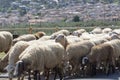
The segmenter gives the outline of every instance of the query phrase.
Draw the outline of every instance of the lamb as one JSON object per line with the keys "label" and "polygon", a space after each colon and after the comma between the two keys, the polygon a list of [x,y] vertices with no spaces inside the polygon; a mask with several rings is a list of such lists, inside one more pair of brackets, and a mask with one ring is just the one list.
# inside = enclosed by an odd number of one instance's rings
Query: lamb
{"label": "lamb", "polygon": [[27,34],[20,36],[19,37],[14,39],[13,42],[13,46],[16,42],[21,41],[29,41],[38,39],[46,34],[43,32],[38,32],[34,34]]}
{"label": "lamb", "polygon": [[12,45],[12,43],[13,37],[11,33],[7,31],[1,31],[0,34],[0,52],[4,52],[7,53],[11,47]]}
{"label": "lamb", "polygon": [[67,36],[71,33],[67,30],[60,30],[56,32],[51,35],[51,39],[55,39],[58,34],[65,34],[63,35]]}
{"label": "lamb", "polygon": [[[16,65],[16,75],[17,73],[19,77],[21,74],[23,74],[23,72],[29,69],[34,70],[32,71],[39,70],[41,72],[45,70],[45,68],[50,69],[54,69],[52,68],[58,67],[58,69],[61,68],[62,60],[63,62],[65,52],[64,48],[61,44],[53,42],[54,43],[41,45],[43,44],[40,45],[34,44],[30,46],[23,52],[25,54],[21,56],[20,54],[19,58],[20,58],[17,64]],[[24,71],[23,69],[22,71],[23,68],[18,66],[19,65],[27,65],[25,66],[24,67]],[[21,71],[20,73],[18,70],[21,70]],[[63,78],[59,79],[62,80],[62,79]]]}

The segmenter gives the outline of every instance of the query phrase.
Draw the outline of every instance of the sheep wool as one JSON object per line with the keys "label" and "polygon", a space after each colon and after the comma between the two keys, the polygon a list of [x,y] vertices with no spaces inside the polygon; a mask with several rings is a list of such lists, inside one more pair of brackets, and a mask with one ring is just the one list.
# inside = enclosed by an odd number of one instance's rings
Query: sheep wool
{"label": "sheep wool", "polygon": [[32,45],[27,48],[23,53],[25,53],[24,55],[19,57],[20,59],[21,60],[25,62],[26,63],[30,64],[30,69],[31,67],[33,71],[34,70],[44,71],[44,67],[49,68],[53,68],[57,65],[60,64],[61,60],[62,62],[64,51],[65,53],[63,46],[61,44],[57,43],[52,43],[50,44],[43,45],[41,44],[42,45],[34,44]]}
{"label": "sheep wool", "polygon": [[0,34],[0,45],[1,43],[0,48],[0,52],[8,52],[8,51],[10,48],[12,44],[13,37],[11,33],[6,31],[1,31]]}
{"label": "sheep wool", "polygon": [[67,50],[66,48],[67,54],[69,59],[75,58],[79,58],[84,56],[88,54],[93,46],[96,45],[91,41],[80,41],[82,42],[75,43],[68,45]]}

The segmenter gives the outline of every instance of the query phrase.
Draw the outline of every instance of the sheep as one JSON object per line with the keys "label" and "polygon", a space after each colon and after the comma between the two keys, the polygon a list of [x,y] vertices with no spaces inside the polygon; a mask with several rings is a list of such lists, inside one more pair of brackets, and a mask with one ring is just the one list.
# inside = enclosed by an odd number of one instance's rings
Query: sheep
{"label": "sheep", "polygon": [[29,41],[38,39],[46,34],[43,32],[38,32],[34,34],[28,34],[22,35],[17,38],[16,37],[13,41],[13,46],[16,42],[21,41]]}
{"label": "sheep", "polygon": [[[89,63],[89,64],[91,68],[91,72],[90,70],[91,76],[92,76],[96,74],[96,68],[98,68],[99,69],[101,64],[105,66],[107,76],[109,74],[109,70],[111,70],[108,68],[112,67],[113,69],[114,63],[113,55],[114,51],[114,48],[109,44],[104,43],[99,45],[94,46],[91,48],[91,52],[87,55],[87,59],[86,57],[84,58],[83,59],[83,64]],[[105,64],[102,64],[103,63]]]}
{"label": "sheep", "polygon": [[104,28],[102,31],[102,33],[108,33],[112,32],[112,29],[110,28]]}
{"label": "sheep", "polygon": [[[114,57],[115,60],[115,64],[116,62],[117,63],[118,63],[120,59],[120,48],[119,50],[120,44],[120,40],[119,39],[116,39],[112,40],[108,42],[106,42],[106,44],[110,44],[114,49],[113,59]],[[120,70],[120,65],[119,67],[120,64],[117,65],[118,64],[116,64],[116,67],[118,67]]]}
{"label": "sheep", "polygon": [[63,35],[67,36],[71,33],[67,30],[60,30],[56,32],[51,35],[51,39],[55,39],[58,34],[65,34]]}
{"label": "sheep", "polygon": [[67,59],[70,63],[72,66],[72,72],[70,73],[74,74],[74,73],[78,68],[79,64],[80,66],[79,62],[81,61],[82,57],[87,55],[90,51],[91,49],[95,44],[91,41],[80,41],[82,42],[72,43],[74,44],[69,44],[66,49],[67,55]]}
{"label": "sheep", "polygon": [[[19,76],[25,72],[23,71],[29,70],[27,69],[32,69],[33,71],[38,70],[41,72],[45,70],[46,68],[48,69],[52,69],[56,67],[60,68],[62,61],[64,57],[65,52],[64,48],[61,44],[57,43],[53,42],[55,43],[48,44],[38,45],[39,44],[34,44],[30,46],[23,52],[25,54],[21,56],[20,54],[19,58],[20,58],[16,65],[16,71],[15,71],[18,76]],[[17,65],[22,65],[21,64],[25,65],[24,67],[24,70],[22,70],[23,68],[21,68]],[[21,71],[20,73],[18,70],[21,70]],[[61,78],[60,80],[62,80]]]}
{"label": "sheep", "polygon": [[[12,79],[14,70],[15,64],[19,59],[18,60],[19,55],[25,55],[21,53],[26,49],[26,48],[32,44],[43,44],[45,42],[49,42],[47,41],[52,42],[56,42],[52,40],[51,41],[49,40],[45,41],[44,39],[44,41],[39,39],[40,40],[35,40],[27,42],[25,41],[20,41],[15,44],[10,50],[8,54],[9,55],[8,64],[8,66],[6,62],[4,63],[6,64],[5,67],[7,65],[6,69],[8,72],[9,78]],[[51,44],[50,42],[49,44]],[[7,55],[7,57],[8,57],[8,56]],[[3,68],[3,67],[2,66],[2,68]]]}
{"label": "sheep", "polygon": [[108,41],[109,40],[102,38],[93,39],[95,38],[88,40],[91,41],[96,45],[98,45]]}
{"label": "sheep", "polygon": [[[8,58],[6,58],[8,62],[8,66],[7,64],[4,60],[4,63],[7,65],[4,65],[8,67],[5,68],[7,71],[10,79],[12,79],[15,66],[15,63],[20,59],[18,58],[21,53],[29,46],[32,44],[40,42],[40,40],[34,40],[32,41],[27,42],[25,41],[20,41],[15,44],[10,50],[7,54],[7,56]],[[22,55],[24,55],[23,53]],[[8,57],[8,56],[9,56],[10,57]],[[3,68],[3,67],[2,66],[2,68]]]}
{"label": "sheep", "polygon": [[120,34],[120,29],[114,29],[112,32],[112,33],[119,34]]}
{"label": "sheep", "polygon": [[39,32],[38,32],[34,34],[36,38],[37,39],[38,39],[46,35],[46,33],[41,31]]}
{"label": "sheep", "polygon": [[79,36],[83,33],[87,31],[84,29],[80,29],[75,31],[72,33],[72,35],[80,37]]}
{"label": "sheep", "polygon": [[91,32],[91,33],[96,34],[101,34],[102,33],[102,29],[99,27],[94,28]]}
{"label": "sheep", "polygon": [[47,41],[45,40],[50,40],[51,36],[44,36],[40,38],[38,39],[43,41],[43,40]]}
{"label": "sheep", "polygon": [[82,33],[82,35],[80,37],[80,39],[84,40],[88,40],[95,37],[95,35],[94,34],[90,34],[87,32],[86,32]]}
{"label": "sheep", "polygon": [[[12,75],[14,69],[15,63],[18,60],[18,56],[20,55],[23,50],[26,49],[30,44],[37,43],[44,40],[44,41],[47,40],[46,37],[44,38],[44,35],[43,38],[41,38],[38,40],[38,42],[37,42],[37,40],[29,41],[29,42],[26,42],[26,41],[21,41],[16,43],[11,49],[0,61],[0,63],[1,65],[0,65],[0,71],[4,71],[4,67],[6,69],[8,68],[10,71],[8,71],[8,73],[9,75]],[[22,47],[25,49],[22,49]],[[11,56],[11,55],[14,55],[14,56]],[[12,69],[9,69],[9,67]],[[10,63],[8,64],[8,62]],[[9,65],[7,66],[7,64]],[[50,38],[50,36],[49,37]],[[15,59],[15,58],[17,58]],[[48,38],[48,37],[47,37]],[[10,56],[9,56],[10,55]],[[8,59],[9,58],[9,59]],[[7,66],[7,67],[6,67]],[[6,67],[6,68],[5,67]],[[12,71],[12,72],[11,72]]]}
{"label": "sheep", "polygon": [[18,42],[12,47],[8,53],[7,53],[9,57],[8,58],[8,65],[6,64],[7,67],[5,69],[7,70],[9,77],[10,80],[12,80],[13,74],[15,67],[15,63],[20,59],[18,58],[21,53],[29,46],[28,42],[24,41],[20,41]]}
{"label": "sheep", "polygon": [[82,41],[82,39],[78,38],[80,37],[70,35],[68,36],[63,35],[65,34],[61,34],[57,35],[57,37],[55,38],[55,42],[59,42],[60,44],[64,46],[65,50],[66,48],[69,44],[70,44]]}
{"label": "sheep", "polygon": [[4,52],[7,53],[11,47],[12,45],[12,43],[13,37],[11,33],[7,31],[0,31],[0,52]]}
{"label": "sheep", "polygon": [[9,54],[6,54],[5,56],[0,59],[0,72],[6,72],[6,70],[4,69],[8,63],[6,62],[8,62],[8,58]]}
{"label": "sheep", "polygon": [[56,36],[58,37],[55,38],[55,42],[59,42],[63,47],[64,45],[65,50],[68,44],[69,44],[67,39],[64,34],[60,34]]}
{"label": "sheep", "polygon": [[83,62],[84,64],[86,60],[88,62],[87,60],[89,60],[89,63],[91,63],[93,66],[93,64],[98,66],[99,68],[99,65],[103,62],[105,62],[105,65],[107,65],[106,69],[108,69],[106,72],[108,74],[109,74],[108,70],[110,70],[107,68],[109,67],[107,66],[112,67],[114,73],[114,69],[116,65],[117,64],[115,64],[118,59],[119,61],[120,51],[119,49],[120,45],[120,40],[116,39],[114,40],[112,40],[99,45],[92,47],[91,51],[87,56],[87,58],[83,58]]}

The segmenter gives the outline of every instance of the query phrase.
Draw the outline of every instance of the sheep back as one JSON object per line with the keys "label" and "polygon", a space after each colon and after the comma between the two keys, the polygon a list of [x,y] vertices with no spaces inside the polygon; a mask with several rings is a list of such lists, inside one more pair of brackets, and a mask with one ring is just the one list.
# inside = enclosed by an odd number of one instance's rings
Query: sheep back
{"label": "sheep back", "polygon": [[107,44],[102,44],[94,46],[91,48],[91,51],[88,55],[89,61],[92,63],[96,62],[94,63],[98,62],[96,63],[98,64],[103,61],[111,61],[112,62],[113,51],[113,47],[111,45]]}
{"label": "sheep back", "polygon": [[74,58],[79,58],[84,56],[88,54],[93,46],[95,45],[93,42],[89,41],[80,41],[82,42],[75,43],[68,45],[67,49],[66,47],[67,54],[69,59]]}

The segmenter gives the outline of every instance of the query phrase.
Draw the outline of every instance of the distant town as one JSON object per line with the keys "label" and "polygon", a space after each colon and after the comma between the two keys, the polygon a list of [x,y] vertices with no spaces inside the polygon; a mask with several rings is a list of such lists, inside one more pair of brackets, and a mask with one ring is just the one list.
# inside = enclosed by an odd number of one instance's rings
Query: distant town
{"label": "distant town", "polygon": [[[2,26],[9,25],[9,24],[13,25],[17,24],[22,23],[34,24],[42,22],[59,22],[63,21],[67,22],[71,22],[74,16],[79,16],[80,21],[98,20],[116,21],[120,20],[120,4],[118,3],[105,3],[101,1],[97,2],[96,2],[93,0],[92,0],[89,2],[85,2],[85,0],[80,0],[80,2],[77,2],[77,0],[69,0],[65,2],[61,2],[64,0],[48,0],[47,5],[47,6],[40,3],[39,3],[42,0],[38,0],[39,2],[35,1],[37,2],[34,2],[30,0],[21,0],[20,2],[16,1],[15,2],[11,2],[10,7],[7,11],[0,11],[0,26]],[[44,1],[43,3],[45,3]]]}

